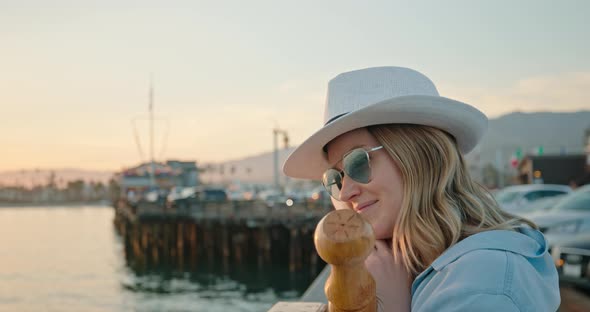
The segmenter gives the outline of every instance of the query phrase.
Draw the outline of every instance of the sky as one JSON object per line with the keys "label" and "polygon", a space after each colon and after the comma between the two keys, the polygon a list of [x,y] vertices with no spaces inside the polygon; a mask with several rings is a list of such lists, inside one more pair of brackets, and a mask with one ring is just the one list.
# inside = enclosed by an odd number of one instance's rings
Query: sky
{"label": "sky", "polygon": [[273,127],[287,131],[292,145],[299,144],[321,126],[327,82],[341,72],[368,67],[392,65],[413,68],[427,75],[436,85],[441,95],[473,104],[491,118],[514,111],[575,111],[590,108],[588,93],[590,89],[590,2],[586,1],[260,1],[124,1],[120,0],[78,1],[12,1],[0,0],[0,144],[2,151],[0,170],[14,170],[26,168],[81,168],[93,170],[118,170],[149,159],[148,100],[150,81],[154,84],[155,142],[154,154],[157,160],[170,159],[195,160],[199,163],[227,161],[270,151],[273,146]]}

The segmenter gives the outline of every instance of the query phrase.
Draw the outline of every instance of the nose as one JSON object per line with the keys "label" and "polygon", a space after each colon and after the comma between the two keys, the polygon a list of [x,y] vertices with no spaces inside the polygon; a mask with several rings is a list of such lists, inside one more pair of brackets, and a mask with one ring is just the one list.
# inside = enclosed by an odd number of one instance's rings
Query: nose
{"label": "nose", "polygon": [[343,178],[342,183],[342,187],[340,191],[339,198],[339,200],[343,202],[347,202],[349,201],[360,194],[361,190],[360,185],[356,182],[345,175]]}

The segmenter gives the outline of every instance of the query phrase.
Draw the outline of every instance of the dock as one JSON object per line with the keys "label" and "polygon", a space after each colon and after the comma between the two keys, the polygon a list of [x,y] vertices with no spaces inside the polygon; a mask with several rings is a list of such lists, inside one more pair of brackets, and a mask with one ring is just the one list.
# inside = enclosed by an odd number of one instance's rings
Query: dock
{"label": "dock", "polygon": [[140,270],[164,265],[182,270],[187,270],[204,265],[220,265],[225,268],[246,265],[264,269],[266,265],[277,264],[288,265],[290,272],[305,273],[316,276],[325,264],[317,254],[313,242],[313,233],[318,222],[331,208],[330,206],[308,203],[296,203],[290,206],[284,204],[269,206],[260,201],[243,201],[199,202],[180,208],[172,208],[152,203],[141,203],[134,206],[120,199],[116,204],[115,211],[114,225],[124,245],[126,261],[135,269]]}

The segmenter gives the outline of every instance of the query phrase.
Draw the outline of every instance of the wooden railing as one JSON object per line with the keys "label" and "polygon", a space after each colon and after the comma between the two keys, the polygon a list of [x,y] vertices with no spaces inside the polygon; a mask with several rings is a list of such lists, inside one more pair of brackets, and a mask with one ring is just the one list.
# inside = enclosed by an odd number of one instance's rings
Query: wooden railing
{"label": "wooden railing", "polygon": [[325,286],[325,291],[328,302],[327,306],[321,303],[301,302],[280,302],[273,306],[269,312],[318,312],[322,311],[337,312],[377,312],[376,293],[375,281],[364,265],[364,261],[373,248],[375,240],[371,225],[358,214],[351,210],[337,210],[328,214],[318,223],[314,237],[316,249],[322,259],[331,265],[332,269]]}

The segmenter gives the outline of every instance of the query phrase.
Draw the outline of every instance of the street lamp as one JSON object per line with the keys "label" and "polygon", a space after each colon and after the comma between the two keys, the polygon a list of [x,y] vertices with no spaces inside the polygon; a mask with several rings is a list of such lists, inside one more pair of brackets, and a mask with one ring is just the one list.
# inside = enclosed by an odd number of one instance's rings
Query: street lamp
{"label": "street lamp", "polygon": [[278,128],[274,128],[273,130],[274,156],[274,181],[275,189],[277,190],[281,190],[280,186],[279,177],[279,159],[278,142],[278,138],[281,134],[283,136],[283,140],[286,150],[288,147],[289,139],[288,135],[286,131]]}

